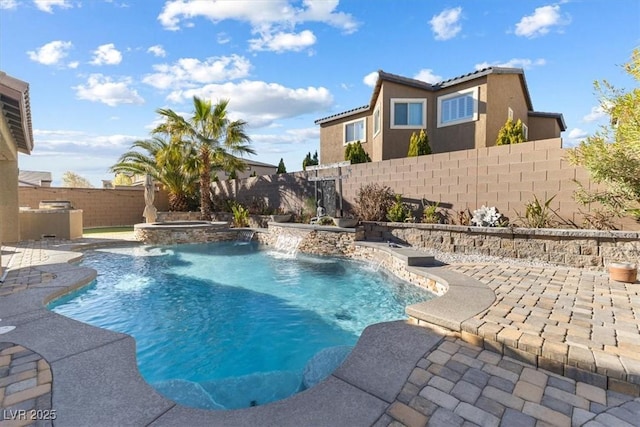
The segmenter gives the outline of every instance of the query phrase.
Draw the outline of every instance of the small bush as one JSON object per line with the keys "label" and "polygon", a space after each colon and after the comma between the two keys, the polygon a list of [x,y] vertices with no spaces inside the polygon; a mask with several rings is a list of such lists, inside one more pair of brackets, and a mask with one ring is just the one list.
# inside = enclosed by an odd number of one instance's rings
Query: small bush
{"label": "small bush", "polygon": [[390,188],[386,186],[381,186],[377,184],[368,184],[360,187],[357,193],[355,201],[355,212],[362,221],[385,221],[387,212],[393,202],[394,195]]}
{"label": "small bush", "polygon": [[483,205],[481,208],[477,209],[473,212],[473,216],[471,220],[471,223],[476,226],[487,227],[500,227],[508,225],[501,213],[498,212],[497,208],[493,207],[487,207]]}
{"label": "small bush", "polygon": [[406,219],[411,217],[412,212],[410,207],[406,204],[402,202],[402,194],[395,194],[395,201],[390,207],[387,211],[387,219],[392,222],[405,222]]}
{"label": "small bush", "polygon": [[422,221],[423,223],[434,224],[441,222],[441,215],[438,211],[439,201],[434,204],[430,204],[425,206],[423,212],[423,216]]}
{"label": "small bush", "polygon": [[326,217],[322,217],[318,220],[318,224],[320,225],[327,226],[334,226],[335,224],[332,217],[324,216]]}
{"label": "small bush", "polygon": [[248,225],[249,211],[245,207],[238,203],[235,203],[231,208],[233,216],[233,224],[235,228],[242,227],[247,227]]}
{"label": "small bush", "polygon": [[520,221],[524,227],[535,228],[552,228],[557,226],[558,222],[555,217],[559,217],[557,213],[550,207],[550,204],[556,196],[554,195],[543,203],[542,204],[534,194],[534,200],[530,201],[525,204],[525,213],[523,217],[519,212],[515,211]]}
{"label": "small bush", "polygon": [[508,119],[507,121],[499,131],[496,143],[496,145],[505,145],[521,143],[526,141],[524,136],[524,132],[523,125],[520,119],[519,119],[514,123],[512,119]]}
{"label": "small bush", "polygon": [[364,149],[360,141],[355,141],[357,142],[347,144],[345,151],[345,160],[349,160],[353,164],[371,162],[371,159],[367,152]]}
{"label": "small bush", "polygon": [[415,156],[431,154],[431,149],[429,143],[429,139],[424,129],[422,129],[418,135],[414,131],[410,137],[410,141],[409,150],[407,156],[410,157],[415,157]]}
{"label": "small bush", "polygon": [[463,226],[467,226],[471,225],[471,221],[472,215],[468,208],[467,210],[462,210],[457,212],[457,218],[458,224]]}

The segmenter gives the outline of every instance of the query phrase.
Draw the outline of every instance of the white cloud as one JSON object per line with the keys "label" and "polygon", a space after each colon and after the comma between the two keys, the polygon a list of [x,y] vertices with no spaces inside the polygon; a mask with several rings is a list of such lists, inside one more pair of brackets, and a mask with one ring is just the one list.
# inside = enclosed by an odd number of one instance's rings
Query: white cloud
{"label": "white cloud", "polygon": [[199,17],[204,17],[215,23],[228,19],[241,21],[250,23],[254,29],[264,28],[276,25],[282,25],[287,27],[306,22],[322,22],[338,28],[347,33],[357,31],[358,24],[350,14],[336,11],[339,0],[326,0],[322,1],[304,0],[301,7],[296,7],[291,0],[273,0],[260,3],[258,8],[254,0],[243,0],[208,2],[197,0],[171,0],[166,2],[164,8],[157,18],[165,28],[171,30],[178,30],[182,20],[187,20]]}
{"label": "white cloud", "polygon": [[537,8],[532,15],[525,16],[516,24],[515,35],[532,38],[544,35],[548,33],[552,27],[560,27],[568,24],[571,20],[567,17],[562,17],[560,11],[560,5],[549,5]]}
{"label": "white cloud", "polygon": [[78,68],[79,64],[80,64],[79,61],[72,61],[67,64],[68,68],[74,69]]}
{"label": "white cloud", "polygon": [[252,142],[258,145],[267,145],[271,146],[280,145],[301,144],[310,141],[319,141],[320,133],[318,126],[313,128],[288,129],[284,133],[270,134],[251,134]]}
{"label": "white cloud", "polygon": [[53,6],[59,7],[64,9],[73,7],[70,0],[34,0],[34,3],[39,10],[49,13],[53,13]]}
{"label": "white cloud", "polygon": [[460,32],[462,28],[459,22],[461,18],[462,11],[461,7],[444,9],[440,14],[433,16],[429,23],[435,35],[436,40],[447,40],[453,38]]}
{"label": "white cloud", "polygon": [[116,49],[114,43],[108,43],[100,46],[93,52],[94,56],[92,61],[90,63],[94,65],[115,65],[119,64],[122,60],[122,56],[121,52]]}
{"label": "white cloud", "polygon": [[[249,40],[251,50],[267,50],[282,52],[287,50],[300,51],[314,44],[317,37],[309,30],[294,32],[296,26],[310,22],[320,22],[340,29],[347,34],[355,32],[359,25],[350,14],[336,11],[340,0],[303,0],[300,5],[292,0],[273,0],[260,3],[258,8],[254,0],[240,0],[207,2],[196,0],[171,0],[166,2],[164,7],[157,20],[168,30],[178,30],[182,26],[193,26],[191,19],[203,17],[215,23],[226,20],[234,20],[250,24],[253,33],[259,36]],[[219,43],[227,43],[228,35],[218,36]]]}
{"label": "white cloud", "polygon": [[129,88],[133,81],[127,77],[115,80],[110,77],[99,74],[91,74],[85,85],[78,85],[72,89],[75,89],[77,98],[94,102],[100,102],[113,107],[122,104],[140,104],[144,103],[144,99],[139,95],[135,89]]}
{"label": "white cloud", "polygon": [[17,1],[15,0],[0,0],[0,10],[4,9],[7,10],[16,9],[18,5]]}
{"label": "white cloud", "polygon": [[368,86],[373,88],[376,84],[378,79],[379,74],[377,70],[366,75],[363,79],[363,83]]}
{"label": "white cloud", "polygon": [[221,32],[217,34],[216,39],[217,43],[222,44],[226,44],[230,42],[231,41],[231,37],[226,33],[225,32]]}
{"label": "white cloud", "polygon": [[30,59],[36,62],[46,65],[59,65],[60,63],[68,54],[73,45],[70,41],[65,41],[57,40],[48,43],[33,51],[28,51],[27,53]]}
{"label": "white cloud", "polygon": [[234,55],[230,56],[216,57],[207,58],[204,62],[194,58],[182,58],[173,64],[159,64],[153,66],[155,73],[147,75],[143,78],[143,82],[159,89],[193,87],[198,85],[242,78],[248,76],[251,68],[251,62],[242,56]]}
{"label": "white cloud", "polygon": [[433,84],[437,83],[443,80],[442,76],[435,74],[434,74],[432,69],[421,69],[414,77],[414,79],[426,82],[426,83]]}
{"label": "white cloud", "polygon": [[289,33],[279,32],[274,34],[270,33],[261,34],[260,38],[249,40],[250,50],[259,51],[271,51],[279,53],[287,51],[300,51],[313,45],[316,41],[316,36],[310,30],[305,30],[299,33]]}
{"label": "white cloud", "polygon": [[580,140],[585,138],[589,135],[588,134],[587,132],[579,128],[574,128],[569,132],[568,137],[569,139]]}
{"label": "white cloud", "polygon": [[583,121],[586,122],[594,122],[602,119],[608,116],[607,115],[607,114],[602,106],[594,106],[596,107],[592,107],[590,113],[589,113],[583,117]]}
{"label": "white cloud", "polygon": [[475,65],[475,69],[478,70],[494,66],[496,67],[517,68],[529,69],[535,66],[541,66],[546,65],[546,60],[541,58],[535,60],[524,58],[514,58],[504,62],[497,61],[491,63],[487,62],[479,63]]}
{"label": "white cloud", "polygon": [[151,53],[157,57],[166,57],[166,52],[162,45],[157,44],[159,45],[150,46],[147,50],[148,53]]}
{"label": "white cloud", "polygon": [[252,128],[268,126],[275,120],[294,117],[306,114],[324,111],[332,105],[333,98],[330,92],[325,87],[290,88],[274,83],[244,80],[238,83],[210,84],[197,89],[177,90],[170,93],[168,100],[175,102],[183,102],[195,96],[211,99],[215,102],[220,99],[230,99],[230,117],[246,119]]}
{"label": "white cloud", "polygon": [[39,149],[52,150],[66,149],[72,147],[77,147],[128,148],[133,141],[142,138],[135,136],[118,134],[106,135],[91,135],[83,131],[63,130],[48,130],[34,129],[33,133]]}

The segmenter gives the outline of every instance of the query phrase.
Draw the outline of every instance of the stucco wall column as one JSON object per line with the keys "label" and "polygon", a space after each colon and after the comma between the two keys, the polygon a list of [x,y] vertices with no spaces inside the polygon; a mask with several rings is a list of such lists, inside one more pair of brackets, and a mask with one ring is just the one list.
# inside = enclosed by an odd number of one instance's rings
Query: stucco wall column
{"label": "stucco wall column", "polygon": [[18,164],[17,160],[0,160],[0,243],[11,243],[18,242],[20,238],[19,209],[18,192]]}

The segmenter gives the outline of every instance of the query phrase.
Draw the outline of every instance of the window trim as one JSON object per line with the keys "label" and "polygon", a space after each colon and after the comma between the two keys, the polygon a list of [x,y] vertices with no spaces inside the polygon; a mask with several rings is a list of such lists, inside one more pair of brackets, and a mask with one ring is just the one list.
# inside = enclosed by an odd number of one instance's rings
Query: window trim
{"label": "window trim", "polygon": [[[361,118],[353,120],[346,122],[343,123],[343,146],[347,146],[349,143],[353,143],[359,141],[362,143],[366,143],[367,139],[367,117],[361,117]],[[352,141],[346,141],[347,132],[346,131],[348,125],[356,123],[361,121],[364,122],[363,130],[364,132],[364,137],[361,139],[356,139]]]}
{"label": "window trim", "polygon": [[[437,128],[451,126],[478,120],[479,86],[475,86],[475,87],[454,92],[437,97]],[[469,95],[470,93],[473,100],[473,112],[472,116],[467,118],[454,120],[444,123],[442,121],[442,106],[443,102],[452,99]]]}
{"label": "window trim", "polygon": [[528,132],[529,130],[527,125],[523,123],[522,124],[523,134],[525,142],[526,141],[528,141]]}
{"label": "window trim", "polygon": [[[390,129],[426,129],[427,125],[427,98],[390,98]],[[395,104],[397,103],[416,104],[421,103],[423,108],[422,109],[422,123],[418,125],[395,125]]]}
{"label": "window trim", "polygon": [[512,108],[510,107],[508,107],[508,119],[513,121],[514,117],[514,113]]}
{"label": "window trim", "polygon": [[375,137],[381,132],[382,126],[380,107],[381,106],[377,105],[374,110],[373,115],[373,136]]}

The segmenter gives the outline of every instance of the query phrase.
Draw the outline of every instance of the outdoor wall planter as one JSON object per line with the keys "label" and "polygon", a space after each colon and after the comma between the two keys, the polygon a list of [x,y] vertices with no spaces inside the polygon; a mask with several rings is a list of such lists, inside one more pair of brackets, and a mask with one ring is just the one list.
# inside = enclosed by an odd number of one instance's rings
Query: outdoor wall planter
{"label": "outdoor wall planter", "polygon": [[333,218],[334,223],[337,227],[346,228],[352,228],[356,226],[357,225],[359,220],[356,218]]}
{"label": "outdoor wall planter", "polygon": [[626,262],[617,262],[609,264],[609,269],[610,279],[614,281],[629,283],[634,283],[637,279],[637,266],[634,264]]}
{"label": "outdoor wall planter", "polygon": [[291,219],[292,215],[290,214],[282,214],[280,215],[270,215],[271,219],[272,222],[283,223],[289,222]]}

